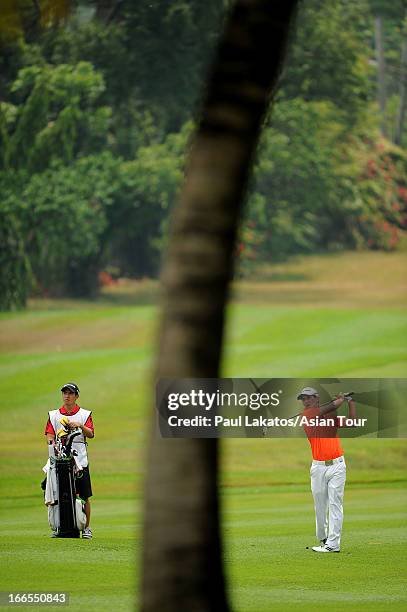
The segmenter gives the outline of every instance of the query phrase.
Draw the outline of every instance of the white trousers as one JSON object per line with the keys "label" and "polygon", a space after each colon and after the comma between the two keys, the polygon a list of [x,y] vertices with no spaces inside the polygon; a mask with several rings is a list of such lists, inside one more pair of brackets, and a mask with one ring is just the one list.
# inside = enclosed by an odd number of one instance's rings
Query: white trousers
{"label": "white trousers", "polygon": [[341,532],[343,521],[343,503],[344,489],[346,478],[346,466],[344,458],[340,457],[334,464],[326,466],[324,462],[319,462],[313,461],[310,472],[311,480],[311,488],[314,500],[315,513],[316,519],[316,535],[319,540],[327,539],[326,545],[334,549],[340,549]]}

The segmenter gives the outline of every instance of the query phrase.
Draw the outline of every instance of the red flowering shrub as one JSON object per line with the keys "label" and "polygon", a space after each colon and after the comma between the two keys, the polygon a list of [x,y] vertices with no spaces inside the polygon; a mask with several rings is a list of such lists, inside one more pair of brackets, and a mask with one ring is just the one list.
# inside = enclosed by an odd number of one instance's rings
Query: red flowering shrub
{"label": "red flowering shrub", "polygon": [[117,283],[115,282],[118,282],[114,279],[112,277],[109,273],[103,270],[104,271],[100,271],[98,275],[99,285],[103,287],[111,286]]}
{"label": "red flowering shrub", "polygon": [[401,231],[406,229],[407,215],[407,158],[404,152],[392,146],[388,143],[380,142],[371,143],[366,152],[367,158],[357,182],[357,192],[362,205],[363,211],[357,218],[355,233],[360,246],[365,245],[373,249],[393,250],[399,242]]}

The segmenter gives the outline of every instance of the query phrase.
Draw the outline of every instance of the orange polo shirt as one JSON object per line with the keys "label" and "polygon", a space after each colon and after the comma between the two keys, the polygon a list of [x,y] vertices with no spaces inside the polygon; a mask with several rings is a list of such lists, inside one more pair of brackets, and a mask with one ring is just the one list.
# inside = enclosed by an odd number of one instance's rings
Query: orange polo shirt
{"label": "orange polo shirt", "polygon": [[304,430],[308,438],[311,448],[313,459],[321,461],[325,461],[337,458],[344,454],[337,431],[339,424],[335,413],[320,416],[319,412],[319,408],[308,408],[303,411],[303,415],[308,419],[312,419],[318,416],[321,419],[333,419],[335,424],[331,426],[318,425],[316,426],[310,426],[304,425]]}

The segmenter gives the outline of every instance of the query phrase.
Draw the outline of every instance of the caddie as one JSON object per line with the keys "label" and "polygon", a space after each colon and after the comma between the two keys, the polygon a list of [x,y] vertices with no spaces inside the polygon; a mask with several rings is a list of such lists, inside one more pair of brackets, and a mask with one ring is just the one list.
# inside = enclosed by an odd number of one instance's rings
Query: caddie
{"label": "caddie", "polygon": [[91,411],[85,409],[80,407],[77,402],[79,397],[79,388],[74,382],[64,384],[61,388],[63,405],[58,410],[51,410],[48,414],[48,420],[45,429],[45,433],[48,445],[51,441],[55,445],[57,431],[62,427],[61,420],[66,423],[70,430],[80,428],[82,432],[72,443],[72,449],[77,450],[77,459],[79,464],[82,468],[81,476],[77,477],[76,482],[76,492],[85,502],[86,525],[82,532],[82,537],[88,539],[92,538],[92,532],[90,528],[90,498],[92,494],[86,439],[94,437],[94,428]]}
{"label": "caddie", "polygon": [[[296,398],[303,402],[304,409],[302,415],[306,420],[303,426],[311,447],[313,460],[310,468],[311,488],[314,500],[316,523],[316,535],[320,542],[319,546],[312,547],[312,551],[320,553],[340,552],[341,536],[343,520],[343,500],[346,477],[346,466],[344,454],[338,434],[339,421],[335,411],[345,400],[348,402],[349,416],[352,420],[356,418],[356,405],[351,395],[340,394],[333,400],[326,405],[320,406],[318,391],[311,387],[304,387]],[[315,424],[320,419],[320,424]]]}

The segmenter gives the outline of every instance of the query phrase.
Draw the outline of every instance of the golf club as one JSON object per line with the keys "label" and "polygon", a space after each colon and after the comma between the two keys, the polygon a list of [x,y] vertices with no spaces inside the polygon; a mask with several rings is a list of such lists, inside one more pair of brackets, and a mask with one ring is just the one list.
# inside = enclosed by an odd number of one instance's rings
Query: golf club
{"label": "golf club", "polygon": [[[343,393],[344,398],[348,401],[348,400],[352,399],[352,398],[355,393],[355,392],[352,391],[350,392]],[[328,405],[334,401],[333,399],[330,400],[325,402],[319,405],[319,407],[327,406]],[[295,418],[298,416],[302,415],[302,412],[300,412],[288,418],[292,419]]]}

